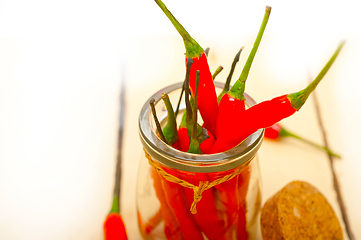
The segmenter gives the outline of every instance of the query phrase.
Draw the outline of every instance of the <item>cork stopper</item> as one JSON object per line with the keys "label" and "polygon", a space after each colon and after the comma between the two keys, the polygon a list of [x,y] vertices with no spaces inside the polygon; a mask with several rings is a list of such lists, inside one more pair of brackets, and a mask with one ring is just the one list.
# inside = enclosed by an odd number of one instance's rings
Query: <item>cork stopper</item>
{"label": "cork stopper", "polygon": [[282,239],[286,240],[291,239],[343,239],[342,229],[332,208],[323,195],[314,187],[306,182],[296,181],[290,183],[268,200],[263,207],[261,214],[261,229],[263,240],[267,240]]}

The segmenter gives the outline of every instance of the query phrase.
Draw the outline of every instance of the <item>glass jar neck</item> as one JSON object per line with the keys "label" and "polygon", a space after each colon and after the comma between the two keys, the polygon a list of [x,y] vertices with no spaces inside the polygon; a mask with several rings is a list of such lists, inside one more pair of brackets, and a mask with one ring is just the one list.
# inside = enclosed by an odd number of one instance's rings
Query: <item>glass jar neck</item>
{"label": "glass jar neck", "polygon": [[[218,172],[233,169],[246,163],[254,157],[260,147],[263,140],[264,129],[260,129],[251,135],[243,142],[230,150],[221,153],[213,154],[193,154],[180,151],[166,144],[158,138],[152,116],[151,109],[147,101],[144,105],[139,116],[139,132],[141,141],[144,149],[154,161],[155,161],[170,168],[191,172],[202,172],[206,173],[211,172]],[[165,108],[161,100],[161,93],[167,93],[168,95],[175,94],[175,96],[179,96],[183,83],[180,82],[161,89],[148,99],[154,98],[156,106],[160,109]],[[246,104],[249,106],[256,104],[254,100],[245,93]],[[223,84],[215,82],[216,88],[223,90]],[[159,119],[166,119],[166,113],[163,117],[158,115]]]}

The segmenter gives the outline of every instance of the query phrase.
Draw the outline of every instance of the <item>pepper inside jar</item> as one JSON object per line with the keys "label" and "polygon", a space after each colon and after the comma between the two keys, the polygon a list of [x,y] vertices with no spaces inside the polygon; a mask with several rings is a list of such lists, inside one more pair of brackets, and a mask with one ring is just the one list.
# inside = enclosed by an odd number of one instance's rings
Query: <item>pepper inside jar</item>
{"label": "pepper inside jar", "polygon": [[[167,145],[158,138],[156,129],[148,103],[145,103],[139,117],[139,128],[140,138],[143,145],[142,156],[138,175],[137,192],[137,204],[139,228],[143,239],[222,239],[226,240],[237,239],[254,239],[257,229],[257,218],[260,211],[261,203],[260,177],[257,152],[263,140],[263,129],[258,130],[241,144],[228,151],[216,154],[193,154],[182,152]],[[151,97],[155,99],[158,118],[163,125],[166,121],[167,114],[164,104],[161,100],[161,93],[167,93],[171,99],[178,99],[183,83],[178,83],[162,89]],[[246,103],[251,106],[256,103],[246,94]],[[218,92],[223,89],[222,84],[216,83]],[[182,109],[177,116],[182,116]]]}

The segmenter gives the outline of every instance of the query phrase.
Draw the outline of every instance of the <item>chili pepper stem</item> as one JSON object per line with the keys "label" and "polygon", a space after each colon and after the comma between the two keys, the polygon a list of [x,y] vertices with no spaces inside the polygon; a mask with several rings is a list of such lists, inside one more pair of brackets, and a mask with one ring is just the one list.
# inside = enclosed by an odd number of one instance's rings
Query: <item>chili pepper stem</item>
{"label": "chili pepper stem", "polygon": [[197,108],[198,96],[199,78],[200,72],[201,71],[197,70],[196,75],[196,83],[195,94],[193,103],[192,118],[193,123],[192,132],[190,143],[190,146],[188,152],[191,153],[202,154],[202,152],[200,148],[200,144],[198,139],[197,128]]}
{"label": "chili pepper stem", "polygon": [[112,207],[110,211],[110,213],[120,213],[120,210],[119,197],[115,195],[113,197]]}
{"label": "chili pepper stem", "polygon": [[333,152],[328,148],[317,144],[313,142],[299,136],[287,130],[282,127],[279,134],[280,137],[292,137],[300,140],[312,146],[325,151],[329,154],[338,158],[341,158],[341,156]]}
{"label": "chili pepper stem", "polygon": [[210,49],[208,46],[204,51],[207,57],[208,57],[208,56]]}
{"label": "chili pepper stem", "polygon": [[186,84],[185,82],[185,94],[186,112],[186,123],[187,127],[191,125],[192,123],[192,109],[189,98],[190,93],[189,92],[189,77],[191,66],[193,62],[193,60],[192,58],[188,58],[187,63]]}
{"label": "chili pepper stem", "polygon": [[168,95],[164,93],[162,93],[161,97],[165,104],[168,114],[167,123],[165,127],[164,125],[163,132],[163,133],[168,143],[171,145],[178,141],[177,126],[176,120],[172,105],[171,103]]}
{"label": "chili pepper stem", "polygon": [[176,29],[183,39],[186,50],[186,57],[188,58],[199,57],[204,51],[203,49],[190,35],[167,8],[164,3],[160,0],[155,0],[155,1],[165,14],[172,23]]}
{"label": "chili pepper stem", "polygon": [[151,100],[150,98],[149,104],[150,104],[153,116],[156,126],[160,139],[166,143],[167,143],[167,141],[163,133],[158,119],[156,114],[155,105],[154,106],[155,102],[155,100],[153,97]]}
{"label": "chili pepper stem", "polygon": [[221,67],[220,65],[215,71],[212,76],[213,81],[214,81],[216,77],[223,69],[222,65]]}
{"label": "chili pepper stem", "polygon": [[183,84],[181,92],[177,105],[176,110],[174,115],[175,115],[176,118],[178,115],[181,101],[184,91],[184,84]]}
{"label": "chili pepper stem", "polygon": [[239,63],[240,55],[241,53],[244,48],[245,47],[241,47],[241,49],[237,52],[236,56],[235,56],[231,66],[231,69],[225,83],[224,87],[222,91],[218,97],[218,104],[225,93],[226,94],[229,90],[230,88],[230,84],[236,65],[238,61]]}
{"label": "chili pepper stem", "polygon": [[271,8],[270,6],[266,6],[266,8],[263,20],[259,31],[251,51],[249,56],[241,73],[239,78],[233,86],[229,92],[230,95],[235,98],[240,99],[244,99],[243,92],[244,94],[244,86],[249,74],[250,69],[254,58],[259,46],[269,18],[271,12]]}
{"label": "chili pepper stem", "polygon": [[335,60],[338,55],[344,44],[343,40],[338,46],[338,47],[333,55],[315,79],[304,89],[298,92],[290,94],[287,96],[291,103],[291,106],[298,111],[303,105],[309,96],[315,89],[319,83],[323,78]]}

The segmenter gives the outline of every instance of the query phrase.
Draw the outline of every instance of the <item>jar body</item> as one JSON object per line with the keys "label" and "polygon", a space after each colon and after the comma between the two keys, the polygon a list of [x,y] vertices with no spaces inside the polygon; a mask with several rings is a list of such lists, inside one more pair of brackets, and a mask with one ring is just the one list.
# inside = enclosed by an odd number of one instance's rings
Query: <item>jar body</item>
{"label": "jar body", "polygon": [[[144,148],[139,168],[137,183],[137,208],[139,228],[143,239],[158,240],[174,239],[211,240],[255,239],[258,223],[257,219],[260,211],[261,205],[260,175],[257,152],[263,139],[263,130],[259,130],[233,149],[222,153],[209,155],[205,154],[199,155],[181,152],[165,144],[157,137],[156,128],[152,122],[152,118],[148,103],[145,103],[139,118],[139,128],[140,138]],[[156,106],[158,118],[162,122],[166,122],[166,111],[160,100],[160,93],[167,93],[172,100],[171,94],[178,95],[183,83],[179,83],[161,90],[152,96],[156,101]],[[246,96],[246,103],[250,105],[255,104]]]}
{"label": "jar body", "polygon": [[[261,207],[261,182],[257,155],[245,166],[240,166],[243,170],[233,178],[209,189],[204,191],[202,195],[202,199],[196,204],[197,213],[192,214],[190,210],[194,197],[194,193],[192,189],[188,188],[167,180],[150,165],[147,158],[143,154],[139,168],[137,187],[137,207],[139,228],[143,239],[159,240],[174,239],[186,239],[183,235],[191,235],[198,231],[204,235],[204,239],[222,239],[226,240],[241,239],[254,239],[258,226],[258,217]],[[206,173],[197,173],[181,171],[174,169],[169,169],[171,173],[176,174],[178,178],[188,182],[192,182],[196,184],[203,180],[217,180],[232,173],[233,169],[224,172]]]}

